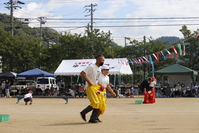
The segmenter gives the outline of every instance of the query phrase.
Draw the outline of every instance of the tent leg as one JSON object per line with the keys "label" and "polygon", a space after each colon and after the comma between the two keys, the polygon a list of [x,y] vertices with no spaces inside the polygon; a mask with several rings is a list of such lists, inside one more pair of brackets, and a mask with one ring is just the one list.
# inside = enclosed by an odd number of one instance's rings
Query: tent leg
{"label": "tent leg", "polygon": [[76,83],[77,82],[78,84],[79,80],[79,75],[78,75]]}
{"label": "tent leg", "polygon": [[114,75],[114,87],[117,87],[115,86],[116,84],[116,75]]}

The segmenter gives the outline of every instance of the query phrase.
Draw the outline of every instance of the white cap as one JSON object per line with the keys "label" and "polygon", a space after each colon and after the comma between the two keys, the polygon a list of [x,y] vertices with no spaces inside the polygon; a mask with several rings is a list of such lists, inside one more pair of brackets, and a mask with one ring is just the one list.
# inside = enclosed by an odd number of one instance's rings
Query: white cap
{"label": "white cap", "polygon": [[100,68],[103,69],[110,69],[109,66],[105,65],[104,65]]}

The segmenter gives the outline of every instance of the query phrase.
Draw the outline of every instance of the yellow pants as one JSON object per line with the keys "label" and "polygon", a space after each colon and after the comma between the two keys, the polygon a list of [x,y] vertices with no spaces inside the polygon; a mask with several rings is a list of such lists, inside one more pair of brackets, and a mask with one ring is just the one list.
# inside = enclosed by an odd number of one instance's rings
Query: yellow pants
{"label": "yellow pants", "polygon": [[100,108],[99,106],[100,110],[100,114],[103,114],[105,112],[107,104],[106,99],[106,90],[105,88],[102,92],[101,90],[99,95],[98,95],[100,103]]}
{"label": "yellow pants", "polygon": [[106,99],[106,89],[103,89],[103,91],[98,90],[100,89],[100,86],[96,85],[91,85],[93,86],[88,86],[86,89],[86,93],[90,102],[90,106],[94,108],[95,109],[100,109],[101,114],[103,114],[106,109],[106,104],[107,106]]}
{"label": "yellow pants", "polygon": [[93,86],[88,86],[86,89],[86,93],[90,102],[90,106],[94,108],[95,109],[99,109],[100,105],[98,94],[98,93],[100,86],[96,85],[91,85]]}

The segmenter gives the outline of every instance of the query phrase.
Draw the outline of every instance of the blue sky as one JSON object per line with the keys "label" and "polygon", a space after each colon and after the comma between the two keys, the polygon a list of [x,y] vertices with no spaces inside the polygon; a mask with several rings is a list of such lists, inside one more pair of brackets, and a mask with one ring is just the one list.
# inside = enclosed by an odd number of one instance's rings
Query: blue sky
{"label": "blue sky", "polygon": [[[117,43],[122,46],[124,46],[124,37],[128,37],[132,39],[135,39],[140,41],[143,40],[143,36],[149,37],[156,38],[163,36],[176,36],[181,38],[183,37],[179,29],[185,24],[191,31],[195,31],[199,28],[198,18],[190,19],[180,19],[178,18],[193,17],[199,17],[198,13],[199,11],[198,4],[199,6],[199,0],[140,0],[75,0],[19,0],[25,3],[24,5],[17,5],[22,7],[21,9],[17,8],[14,12],[14,17],[19,18],[30,18],[29,26],[34,27],[39,27],[39,21],[36,19],[39,17],[47,17],[46,23],[42,27],[60,27],[54,29],[60,32],[70,31],[72,33],[84,33],[85,27],[91,20],[63,20],[69,18],[90,18],[90,16],[84,17],[90,13],[84,12],[86,10],[85,5],[96,4],[98,5],[94,7],[96,9],[94,13],[94,18],[107,18],[107,20],[94,20],[94,28],[100,28],[96,26],[101,26],[100,29],[106,32],[110,31],[112,34],[111,38]],[[6,8],[4,3],[8,2],[10,0],[1,0],[0,5],[0,13],[10,14],[9,10]],[[133,18],[136,20],[108,20],[108,18]],[[165,19],[149,19],[151,18],[167,18]],[[177,26],[167,26],[172,24],[177,24]],[[81,26],[84,28],[77,28],[77,26]],[[197,24],[195,25],[187,25],[189,24]],[[174,19],[167,19],[169,18],[176,18]],[[50,17],[53,20],[49,20]],[[142,18],[148,18],[146,19],[140,19]],[[117,26],[115,27],[109,27],[111,26]]]}

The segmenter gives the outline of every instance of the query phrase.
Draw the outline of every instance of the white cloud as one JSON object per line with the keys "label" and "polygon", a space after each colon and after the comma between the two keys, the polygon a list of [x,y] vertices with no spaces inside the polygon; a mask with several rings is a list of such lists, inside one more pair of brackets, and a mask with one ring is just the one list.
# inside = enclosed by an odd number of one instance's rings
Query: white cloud
{"label": "white cloud", "polygon": [[108,1],[106,2],[109,6],[105,9],[99,11],[99,12],[102,16],[113,17],[117,17],[115,14],[115,12],[119,11],[120,9],[127,6],[127,4],[125,0],[116,0],[114,1]]}

